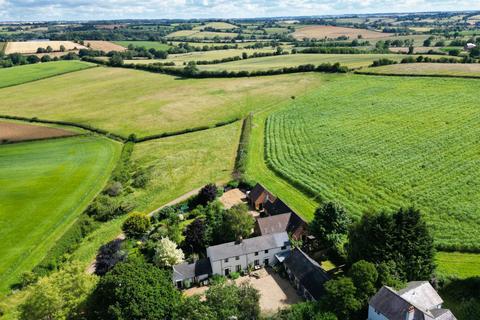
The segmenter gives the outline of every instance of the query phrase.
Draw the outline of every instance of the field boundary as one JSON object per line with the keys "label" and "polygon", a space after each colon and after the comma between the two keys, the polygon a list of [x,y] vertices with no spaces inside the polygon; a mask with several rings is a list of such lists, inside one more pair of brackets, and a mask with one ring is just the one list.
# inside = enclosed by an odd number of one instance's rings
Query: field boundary
{"label": "field boundary", "polygon": [[379,73],[367,71],[362,71],[358,70],[353,72],[354,74],[370,76],[381,76],[402,77],[423,77],[444,78],[453,78],[468,79],[472,79],[476,80],[480,79],[480,76],[476,76],[472,75],[473,76],[452,75],[447,75],[433,74],[429,75],[425,74],[399,74],[385,73],[381,72]]}
{"label": "field boundary", "polygon": [[[47,79],[76,72],[83,71],[88,69],[100,67],[97,65],[93,64],[89,66],[87,64],[86,68],[76,70],[72,70],[59,73],[40,78],[36,79],[29,80],[21,83],[16,84],[12,84],[4,86],[0,86],[0,90],[6,88],[17,86],[30,83]],[[20,67],[18,66],[14,66],[13,68]],[[88,62],[90,61],[85,61]]]}

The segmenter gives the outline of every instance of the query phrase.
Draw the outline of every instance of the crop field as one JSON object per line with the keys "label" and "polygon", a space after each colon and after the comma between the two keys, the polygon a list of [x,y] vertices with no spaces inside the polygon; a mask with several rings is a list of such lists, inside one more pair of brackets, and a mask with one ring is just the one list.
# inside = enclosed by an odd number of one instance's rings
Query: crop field
{"label": "crop field", "polygon": [[180,30],[182,31],[178,31],[168,34],[166,37],[170,39],[173,38],[199,39],[205,38],[206,39],[212,39],[217,37],[222,38],[233,38],[237,36],[237,34],[236,33],[228,32],[214,32],[195,30]]}
{"label": "crop field", "polygon": [[363,212],[373,210],[391,210],[413,205],[422,210],[440,248],[479,249],[480,231],[477,227],[480,222],[480,176],[476,174],[478,170],[480,146],[478,142],[480,113],[478,106],[478,85],[475,81],[459,79],[389,77],[373,77],[353,75],[330,75],[319,90],[295,101],[290,107],[275,113],[268,118],[266,133],[266,157],[271,168],[302,191],[315,196],[321,201],[337,201],[346,207],[353,216],[360,216]]}
{"label": "crop field", "polygon": [[0,120],[0,144],[4,142],[15,142],[29,140],[37,140],[39,139],[65,137],[74,135],[78,134],[75,132],[66,130],[62,128],[56,128],[39,125],[24,124],[24,123],[5,121]]}
{"label": "crop field", "polygon": [[390,34],[364,29],[348,28],[344,27],[328,26],[324,26],[318,25],[316,26],[309,26],[298,29],[292,35],[297,39],[302,39],[306,38],[315,39],[322,39],[327,38],[334,39],[342,36],[346,36],[353,40],[357,38],[360,34],[364,39],[371,39],[386,38]]}
{"label": "crop field", "polygon": [[70,41],[25,41],[21,42],[7,42],[5,49],[5,54],[18,53],[28,54],[31,53],[36,53],[38,48],[46,48],[49,46],[55,51],[60,51],[60,46],[64,46],[67,51],[72,50],[82,49],[86,49],[86,47],[74,42]]}
{"label": "crop field", "polygon": [[5,47],[6,43],[4,42],[0,42],[0,53],[4,52]]}
{"label": "crop field", "polygon": [[255,58],[211,65],[201,65],[197,67],[202,70],[218,70],[239,71],[243,70],[248,71],[278,69],[285,67],[293,67],[306,64],[311,64],[318,65],[324,63],[334,63],[338,62],[342,65],[348,66],[350,68],[357,68],[370,66],[374,61],[383,58],[399,61],[405,57],[405,55],[387,54],[292,54],[288,55],[274,56],[267,57]]}
{"label": "crop field", "polygon": [[123,47],[126,48],[131,44],[135,46],[136,47],[144,47],[148,49],[152,48],[158,50],[167,50],[171,47],[167,44],[155,41],[115,41],[114,43]]}
{"label": "crop field", "polygon": [[[62,61],[34,64],[0,69],[0,88],[3,88],[29,82],[63,74],[95,67],[96,65],[91,63],[74,60],[67,61]],[[9,112],[1,112],[5,114]]]}
{"label": "crop field", "polygon": [[447,76],[480,77],[480,64],[451,64],[429,63],[414,63],[412,64],[401,64],[384,66],[365,69],[361,71],[372,73],[398,75],[436,75]]}
{"label": "crop field", "polygon": [[86,46],[87,46],[94,50],[101,50],[107,52],[113,51],[117,51],[121,52],[126,50],[126,48],[121,45],[117,44],[113,42],[107,41],[89,40],[85,40],[84,42]]}
{"label": "crop field", "polygon": [[190,61],[208,61],[233,57],[241,57],[243,52],[245,52],[250,55],[256,52],[274,52],[273,49],[265,49],[236,49],[220,50],[204,51],[194,52],[182,54],[170,54],[167,59],[157,60],[153,59],[139,60],[126,60],[125,63],[137,63],[146,64],[158,62],[174,62],[178,66],[182,66],[186,63]]}
{"label": "crop field", "polygon": [[48,250],[85,208],[106,182],[119,154],[120,145],[107,139],[90,136],[82,136],[0,146],[0,227],[0,257],[0,294],[5,293],[11,284],[17,282],[22,272],[31,270],[43,257]]}
{"label": "crop field", "polygon": [[104,68],[100,67],[55,77],[23,85],[1,89],[2,101],[0,105],[0,114],[4,114],[54,120],[62,120],[88,124],[113,132],[128,135],[133,132],[140,136],[210,125],[242,116],[251,111],[262,109],[264,106],[277,103],[293,95],[318,79],[317,74],[293,74],[269,77],[218,79],[179,79],[171,76],[120,68]]}
{"label": "crop field", "polygon": [[230,30],[238,28],[237,26],[229,23],[223,22],[211,22],[204,25],[195,27],[194,29],[197,30],[202,30],[206,28],[214,28],[220,30]]}

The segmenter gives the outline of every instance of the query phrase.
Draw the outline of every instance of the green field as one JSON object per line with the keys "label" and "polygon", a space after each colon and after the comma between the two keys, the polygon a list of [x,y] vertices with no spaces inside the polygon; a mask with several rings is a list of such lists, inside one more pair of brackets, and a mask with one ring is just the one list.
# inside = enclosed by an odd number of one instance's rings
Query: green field
{"label": "green field", "polygon": [[213,124],[244,115],[249,111],[262,109],[264,105],[279,102],[319,79],[319,74],[294,74],[269,77],[220,79],[180,79],[170,76],[119,68],[94,68],[23,85],[1,89],[2,101],[0,105],[0,114],[5,114],[54,120],[64,120],[87,124],[114,132],[127,135],[133,132],[140,136]]}
{"label": "green field", "polygon": [[207,23],[204,25],[198,26],[193,29],[196,30],[202,30],[208,27],[213,28],[220,30],[230,30],[238,28],[237,26],[229,23],[223,22],[209,22],[211,23]]}
{"label": "green field", "polygon": [[476,77],[480,77],[480,64],[459,64],[461,63],[453,64],[429,63],[414,63],[410,64],[398,64],[364,69],[359,72],[365,72],[381,74],[404,75],[423,75],[446,76]]}
{"label": "green field", "polygon": [[303,191],[316,196],[323,201],[332,200],[340,202],[356,217],[368,210],[393,210],[399,207],[414,205],[423,211],[438,245],[461,248],[479,248],[480,231],[477,227],[480,222],[478,211],[480,204],[480,176],[475,174],[480,163],[479,156],[480,146],[476,137],[480,134],[478,100],[478,84],[474,81],[459,79],[445,79],[393,77],[375,77],[352,75],[324,75],[324,85],[318,90],[298,99],[289,107],[270,116],[267,125],[266,147],[268,162],[272,168]]}
{"label": "green field", "polygon": [[5,48],[6,42],[0,42],[0,53],[2,53],[3,52]]}
{"label": "green field", "polygon": [[89,136],[76,137],[0,146],[0,227],[0,257],[0,294],[6,293],[10,285],[16,282],[22,272],[31,270],[43,257],[48,250],[76,219],[106,182],[118,156],[120,145],[104,138]]}
{"label": "green field", "polygon": [[77,71],[97,66],[94,64],[82,61],[71,60],[67,61],[62,61],[43,63],[20,66],[9,68],[0,69],[0,88],[16,85],[42,79],[75,71]]}
{"label": "green field", "polygon": [[162,42],[152,41],[114,41],[114,43],[122,46],[126,48],[131,44],[135,46],[136,47],[144,47],[148,49],[152,48],[156,50],[160,50],[165,51],[169,49],[171,47],[167,44],[161,43]]}
{"label": "green field", "polygon": [[165,38],[172,39],[176,39],[174,38],[181,39],[212,39],[217,38],[217,37],[221,39],[228,38],[233,38],[237,36],[237,33],[229,32],[213,32],[197,30],[180,30],[182,31],[178,31],[168,34]]}
{"label": "green field", "polygon": [[462,279],[473,277],[480,277],[480,254],[463,253],[455,252],[439,252],[436,254],[437,272],[439,275],[451,277],[456,277]]}
{"label": "green field", "polygon": [[310,54],[293,54],[289,55],[275,56],[257,58],[237,61],[219,64],[198,66],[202,70],[207,70],[250,71],[261,70],[280,69],[284,67],[293,67],[306,64],[311,64],[318,65],[324,63],[335,63],[337,62],[350,68],[355,68],[366,67],[372,64],[373,61],[378,60],[382,58],[386,58],[398,61],[406,57],[405,55],[395,54]]}
{"label": "green field", "polygon": [[241,57],[244,52],[250,55],[256,52],[274,52],[274,49],[268,49],[264,48],[262,49],[237,49],[219,50],[205,51],[193,52],[182,54],[173,54],[169,55],[167,59],[158,60],[154,59],[138,60],[126,60],[125,63],[134,63],[147,64],[159,62],[163,63],[168,62],[174,62],[178,66],[182,66],[186,63],[190,61],[208,61],[233,57]]}

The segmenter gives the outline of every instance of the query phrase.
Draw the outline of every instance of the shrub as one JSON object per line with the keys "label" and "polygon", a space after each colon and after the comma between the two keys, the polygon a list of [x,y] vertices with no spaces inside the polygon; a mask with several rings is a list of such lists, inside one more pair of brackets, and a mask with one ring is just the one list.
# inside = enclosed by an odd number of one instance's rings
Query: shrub
{"label": "shrub", "polygon": [[104,193],[110,196],[114,197],[118,196],[122,193],[123,187],[121,182],[117,181],[111,181],[106,187],[104,190]]}
{"label": "shrub", "polygon": [[122,244],[122,239],[115,239],[106,244],[101,246],[98,253],[96,257],[95,266],[95,274],[102,276],[112,269],[118,262],[124,261],[127,257],[128,252],[121,250]]}
{"label": "shrub", "polygon": [[127,237],[134,238],[139,238],[145,234],[149,230],[151,226],[150,217],[144,213],[134,212],[128,216],[128,217],[124,222],[122,226],[122,230]]}
{"label": "shrub", "polygon": [[229,275],[232,280],[235,280],[239,278],[240,277],[240,273],[238,272],[231,272],[233,273],[229,273],[231,274]]}
{"label": "shrub", "polygon": [[212,183],[205,185],[198,193],[197,200],[198,204],[203,205],[205,205],[215,200],[216,199],[218,190],[216,185]]}
{"label": "shrub", "polygon": [[110,197],[106,195],[98,195],[89,207],[87,208],[86,213],[93,218],[98,221],[107,221],[131,211],[134,207],[133,203],[124,199],[119,199]]}

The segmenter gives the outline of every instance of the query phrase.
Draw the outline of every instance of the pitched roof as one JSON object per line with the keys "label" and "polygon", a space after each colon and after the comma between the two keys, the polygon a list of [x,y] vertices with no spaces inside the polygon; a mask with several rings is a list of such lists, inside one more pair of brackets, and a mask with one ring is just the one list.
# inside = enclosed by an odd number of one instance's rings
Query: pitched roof
{"label": "pitched roof", "polygon": [[217,261],[223,259],[257,252],[270,249],[283,247],[290,244],[287,232],[281,232],[242,240],[241,242],[231,242],[209,247],[207,249],[207,255],[211,261]]}
{"label": "pitched roof", "polygon": [[249,195],[248,195],[251,200],[256,201],[264,192],[267,193],[267,196],[272,199],[275,199],[275,197],[265,188],[260,184],[258,182],[250,192]]}
{"label": "pitched roof", "polygon": [[277,198],[272,202],[272,201],[266,201],[264,204],[264,208],[267,213],[271,215],[274,215],[292,212],[294,211],[288,207],[283,201]]}
{"label": "pitched roof", "polygon": [[263,235],[285,231],[291,233],[303,225],[306,225],[306,222],[293,212],[289,212],[291,213],[286,213],[257,219],[257,223],[261,234]]}
{"label": "pitched roof", "polygon": [[[397,292],[390,287],[384,286],[370,299],[369,303],[372,307],[390,320],[404,320],[406,312],[413,307],[414,311],[414,318],[428,320],[456,320],[455,316],[447,309],[436,309],[436,307],[443,302],[435,291],[427,281],[422,282],[412,282],[408,283],[406,288]],[[421,297],[422,294],[426,294],[428,297]],[[425,303],[428,305],[421,305]],[[439,303],[435,302],[442,301]]]}
{"label": "pitched roof", "polygon": [[173,266],[173,277],[174,281],[179,281],[192,278],[203,275],[208,275],[212,274],[211,264],[209,258],[205,259],[202,259],[190,264],[186,263],[179,264]]}
{"label": "pitched roof", "polygon": [[323,292],[323,284],[330,279],[329,275],[324,271],[318,263],[301,250],[296,247],[284,261],[284,264],[293,274],[299,281],[302,286],[306,288],[311,295],[317,300],[319,299]]}
{"label": "pitched roof", "polygon": [[420,306],[426,310],[430,310],[443,303],[442,299],[428,281],[414,281],[408,283],[406,288],[402,289],[397,292],[401,297],[413,304]]}

